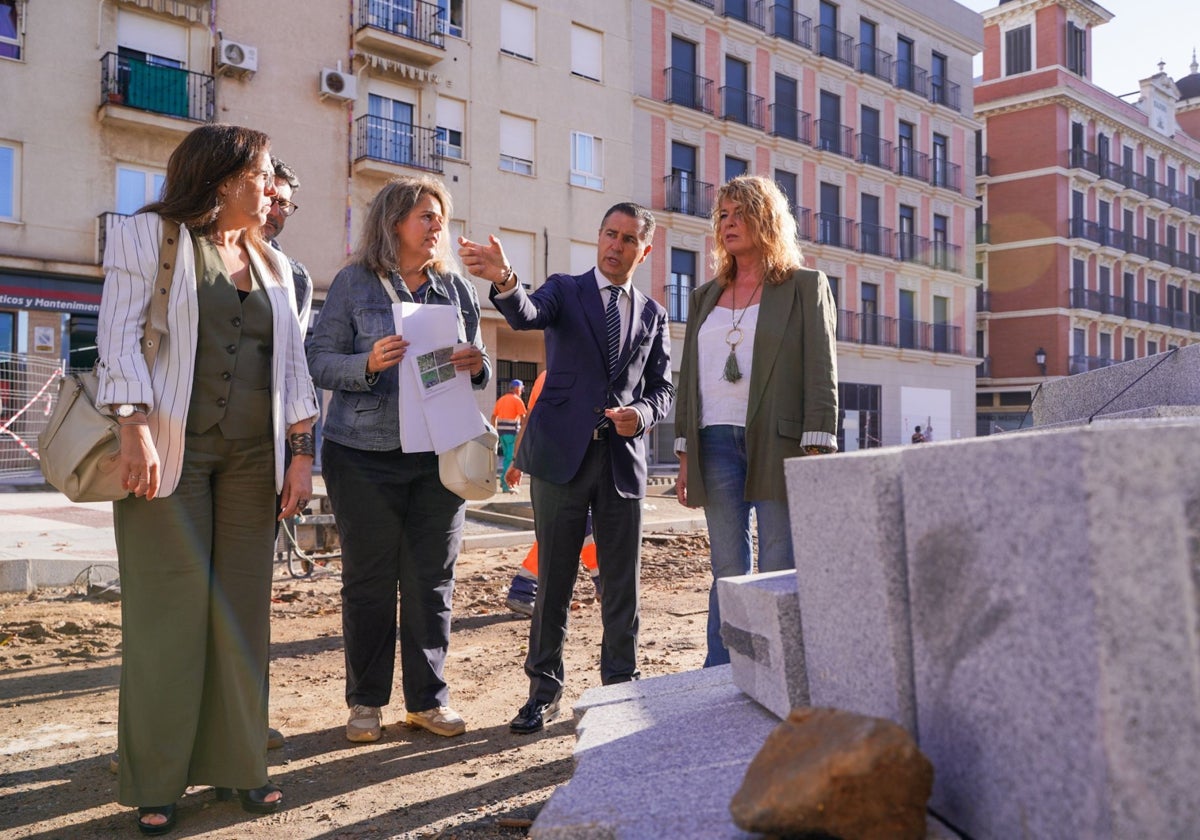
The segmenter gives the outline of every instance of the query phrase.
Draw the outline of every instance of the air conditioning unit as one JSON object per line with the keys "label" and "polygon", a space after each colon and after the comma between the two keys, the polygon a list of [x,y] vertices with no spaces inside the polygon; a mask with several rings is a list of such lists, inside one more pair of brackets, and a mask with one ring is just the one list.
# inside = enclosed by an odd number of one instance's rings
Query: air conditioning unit
{"label": "air conditioning unit", "polygon": [[257,72],[257,48],[252,46],[221,38],[218,43],[217,62],[218,68],[226,68],[233,71],[250,72]]}
{"label": "air conditioning unit", "polygon": [[325,68],[321,72],[319,84],[321,96],[345,100],[356,100],[356,79],[352,74],[345,72],[340,69]]}

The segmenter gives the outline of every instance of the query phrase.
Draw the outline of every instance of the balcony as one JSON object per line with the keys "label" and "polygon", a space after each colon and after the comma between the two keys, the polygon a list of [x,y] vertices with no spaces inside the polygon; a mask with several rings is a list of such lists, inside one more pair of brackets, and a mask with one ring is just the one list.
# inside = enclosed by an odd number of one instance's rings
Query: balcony
{"label": "balcony", "polygon": [[791,205],[791,211],[796,222],[798,239],[802,241],[813,241],[812,226],[812,217],[811,210],[797,205]]}
{"label": "balcony", "polygon": [[820,25],[816,27],[816,51],[818,55],[831,58],[848,66],[854,67],[854,42],[852,37],[829,26]]}
{"label": "balcony", "polygon": [[762,130],[766,127],[763,120],[764,99],[745,90],[728,86],[722,86],[719,90],[722,119],[740,123],[755,129]]}
{"label": "balcony", "polygon": [[1073,375],[1087,372],[1099,369],[1116,364],[1118,362],[1110,358],[1096,356],[1078,355],[1073,355],[1069,357],[1068,375]]}
{"label": "balcony", "polygon": [[765,30],[763,3],[759,0],[723,0],[721,12],[722,16],[742,21],[758,29]]}
{"label": "balcony", "polygon": [[926,265],[935,269],[957,273],[961,272],[961,246],[955,245],[936,239],[930,242]]}
{"label": "balcony", "polygon": [[846,310],[838,310],[836,340],[849,343],[910,349],[931,352],[962,354],[962,328],[948,323],[934,323],[905,319],[898,319],[871,313],[858,313]]}
{"label": "balcony", "polygon": [[769,10],[770,34],[777,37],[808,49],[812,49],[812,32],[811,19],[785,6],[779,5],[772,5]]}
{"label": "balcony", "polygon": [[665,96],[666,102],[694,109],[710,115],[714,114],[713,97],[713,82],[707,78],[673,67],[668,67],[663,71],[666,85]]}
{"label": "balcony", "polygon": [[815,130],[813,144],[815,148],[848,157],[853,157],[853,133],[851,128],[832,121],[819,119],[815,121]]}
{"label": "balcony", "polygon": [[917,151],[910,146],[901,145],[894,148],[894,161],[893,170],[896,174],[928,182],[928,155]]}
{"label": "balcony", "polygon": [[858,43],[857,48],[858,59],[857,70],[861,72],[881,79],[889,83],[892,83],[892,55],[866,43]]}
{"label": "balcony", "polygon": [[895,251],[896,259],[905,262],[910,262],[923,264],[927,262],[930,245],[930,240],[910,232],[901,231],[896,233]]}
{"label": "balcony", "polygon": [[832,214],[818,212],[816,216],[816,235],[815,240],[818,244],[850,249],[854,248],[855,223],[851,219]]}
{"label": "balcony", "polygon": [[947,107],[957,112],[961,112],[961,90],[959,85],[939,76],[930,76],[929,101],[934,104]]}
{"label": "balcony", "polygon": [[986,176],[990,175],[990,160],[989,155],[977,154],[975,160],[975,174],[977,178],[981,176]]}
{"label": "balcony", "polygon": [[107,242],[116,226],[130,215],[113,212],[101,213],[97,218],[97,263],[102,263]]}
{"label": "balcony", "polygon": [[101,85],[100,96],[101,118],[105,120],[169,129],[186,133],[195,126],[179,122],[198,123],[211,122],[214,112],[214,81],[212,76],[123,56],[110,52],[101,57]]}
{"label": "balcony", "polygon": [[809,114],[793,107],[783,106],[776,103],[768,107],[772,135],[780,137],[807,145],[811,145],[811,118]]}
{"label": "balcony", "polygon": [[892,246],[894,239],[894,230],[872,224],[858,223],[856,226],[858,250],[863,253],[889,258],[893,256]]}
{"label": "balcony", "polygon": [[696,4],[711,10],[715,8],[715,0],[691,0],[696,3]]}
{"label": "balcony", "polygon": [[992,362],[990,356],[984,356],[976,367],[976,374],[977,378],[991,378],[992,374]]}
{"label": "balcony", "polygon": [[991,312],[990,299],[990,293],[985,290],[981,287],[976,288],[976,309],[977,313],[982,312]]}
{"label": "balcony", "polygon": [[926,70],[908,61],[896,61],[894,83],[895,87],[915,93],[923,98],[928,96],[928,75]]}
{"label": "balcony", "polygon": [[668,317],[671,322],[686,323],[690,296],[692,290],[690,286],[677,284],[668,284],[666,288]]}
{"label": "balcony", "polygon": [[856,136],[857,153],[856,158],[859,162],[890,170],[892,157],[892,146],[891,142],[882,138],[872,135],[861,133]]}
{"label": "balcony", "polygon": [[356,7],[356,27],[353,46],[356,51],[392,54],[404,60],[428,66],[438,63],[445,57],[445,39],[449,26],[446,14],[437,4],[418,0],[405,0],[404,4],[388,0],[358,0]]}
{"label": "balcony", "polygon": [[990,244],[991,240],[990,227],[990,223],[983,223],[976,226],[975,241],[977,245]]}
{"label": "balcony", "polygon": [[664,210],[693,216],[708,217],[712,211],[714,186],[711,184],[695,180],[692,174],[684,172],[677,172],[664,177]]}
{"label": "balcony", "polygon": [[944,159],[934,157],[931,162],[929,183],[933,186],[948,189],[957,192],[961,191],[961,167]]}
{"label": "balcony", "polygon": [[401,167],[441,173],[443,169],[435,130],[395,121],[372,115],[366,115],[355,120],[355,172],[369,173],[391,177],[402,173],[396,168]]}

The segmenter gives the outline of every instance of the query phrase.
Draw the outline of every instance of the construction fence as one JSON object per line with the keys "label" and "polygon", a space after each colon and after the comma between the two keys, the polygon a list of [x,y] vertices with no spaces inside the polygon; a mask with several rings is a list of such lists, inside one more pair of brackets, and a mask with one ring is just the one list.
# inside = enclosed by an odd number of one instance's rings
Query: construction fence
{"label": "construction fence", "polygon": [[61,361],[46,357],[0,352],[0,484],[42,482],[37,449],[37,437],[48,423],[58,392],[58,384],[65,371]]}

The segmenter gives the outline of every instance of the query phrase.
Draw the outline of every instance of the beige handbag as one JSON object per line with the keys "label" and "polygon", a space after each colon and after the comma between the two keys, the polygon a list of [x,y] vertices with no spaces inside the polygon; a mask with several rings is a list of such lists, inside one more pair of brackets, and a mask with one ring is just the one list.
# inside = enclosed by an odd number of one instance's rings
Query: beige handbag
{"label": "beige handbag", "polygon": [[[38,454],[41,470],[46,481],[74,502],[99,502],[123,499],[129,494],[117,469],[120,458],[120,437],[116,418],[97,409],[95,402],[98,389],[98,376],[94,368],[89,371],[64,375],[60,381],[58,395],[48,426],[38,435]],[[166,311],[179,237],[179,224],[164,219],[159,264],[142,346],[148,370],[152,371],[162,336],[166,334]]]}

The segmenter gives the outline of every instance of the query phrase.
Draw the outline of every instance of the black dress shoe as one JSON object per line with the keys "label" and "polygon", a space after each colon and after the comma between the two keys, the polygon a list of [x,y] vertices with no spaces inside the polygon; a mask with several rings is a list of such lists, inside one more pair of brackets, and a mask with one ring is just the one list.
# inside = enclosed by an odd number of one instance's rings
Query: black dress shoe
{"label": "black dress shoe", "polygon": [[522,707],[515,718],[510,723],[510,731],[519,734],[531,734],[543,730],[545,724],[553,721],[560,713],[559,699],[548,702],[531,700]]}

